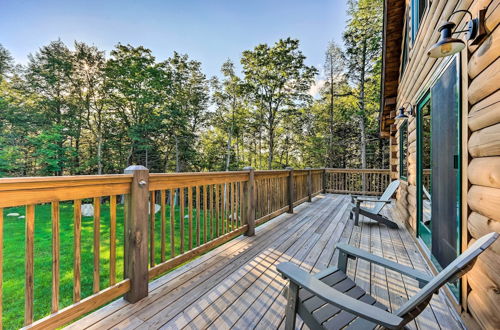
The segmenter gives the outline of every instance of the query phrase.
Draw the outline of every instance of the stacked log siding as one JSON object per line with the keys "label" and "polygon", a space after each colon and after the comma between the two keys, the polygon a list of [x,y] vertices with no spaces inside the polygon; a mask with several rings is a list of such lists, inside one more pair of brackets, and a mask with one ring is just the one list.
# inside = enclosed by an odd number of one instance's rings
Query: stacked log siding
{"label": "stacked log siding", "polygon": [[[488,35],[477,45],[469,45],[460,54],[461,97],[462,147],[462,250],[482,235],[492,231],[500,232],[500,57],[500,0],[441,0],[428,2],[428,7],[423,15],[418,33],[414,42],[409,44],[408,59],[405,70],[399,75],[397,95],[382,92],[381,136],[390,136],[391,166],[391,178],[399,178],[400,168],[399,124],[394,121],[396,110],[407,102],[415,105],[430,87],[437,74],[451,58],[429,58],[426,51],[439,39],[438,27],[453,11],[467,9],[477,18],[480,9],[486,9],[486,17],[485,24]],[[500,323],[500,242],[498,242],[483,255],[463,282],[461,306],[458,306],[469,326],[479,326],[486,329],[496,329]],[[397,195],[397,209],[406,220],[408,227],[417,232],[417,198],[416,194],[417,168],[416,118],[411,115],[408,121],[408,179],[401,185]],[[452,16],[452,21],[462,28],[469,19],[468,15],[461,13]],[[410,10],[410,1],[406,0],[398,1],[386,0],[386,10],[396,3],[406,2],[406,11]],[[396,96],[396,101],[391,109],[387,107],[387,102]],[[386,33],[394,33],[386,30],[384,38],[390,38]],[[398,32],[404,37],[404,29]],[[391,80],[382,84],[394,84]],[[465,38],[463,33],[459,38]]]}

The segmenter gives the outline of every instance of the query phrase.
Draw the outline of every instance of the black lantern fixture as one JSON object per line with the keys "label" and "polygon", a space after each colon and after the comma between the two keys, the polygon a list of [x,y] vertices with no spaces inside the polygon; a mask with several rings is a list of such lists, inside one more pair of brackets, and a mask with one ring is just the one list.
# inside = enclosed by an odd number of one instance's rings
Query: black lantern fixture
{"label": "black lantern fixture", "polygon": [[[465,43],[463,40],[453,37],[454,34],[458,34],[462,32],[466,32],[466,40],[472,40],[472,44],[478,44],[486,34],[484,24],[485,10],[480,10],[478,18],[473,18],[472,14],[467,10],[457,10],[448,17],[448,21],[442,24],[438,29],[441,34],[439,41],[430,48],[428,52],[428,56],[435,58],[450,56],[461,51],[465,48]],[[467,29],[453,32],[452,31],[456,24],[449,21],[453,15],[460,12],[464,12],[470,15],[471,19],[467,22]]]}
{"label": "black lantern fixture", "polygon": [[414,115],[413,111],[413,107],[410,102],[406,102],[399,108],[398,112],[399,112],[397,116],[395,117],[396,121],[401,121],[409,118],[407,114],[406,116],[405,109],[406,111],[405,106],[408,105],[409,105],[409,113],[412,117]]}

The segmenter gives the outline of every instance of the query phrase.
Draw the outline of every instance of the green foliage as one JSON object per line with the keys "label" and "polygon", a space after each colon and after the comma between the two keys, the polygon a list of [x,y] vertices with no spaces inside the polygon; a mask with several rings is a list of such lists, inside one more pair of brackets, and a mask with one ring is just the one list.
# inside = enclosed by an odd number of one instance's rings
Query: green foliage
{"label": "green foliage", "polygon": [[[201,63],[175,51],[166,61],[158,61],[146,47],[118,44],[106,57],[104,51],[81,42],[75,42],[71,50],[60,40],[51,42],[32,54],[26,66],[15,66],[8,51],[0,45],[0,176],[19,176],[120,173],[130,164],[142,164],[154,172],[179,171],[234,170],[247,166],[259,168],[310,167],[385,167],[388,159],[385,144],[378,139],[378,120],[381,62],[382,1],[350,0],[349,17],[344,35],[344,45],[330,44],[327,48],[323,73],[320,77],[316,68],[307,65],[298,40],[285,37],[270,45],[262,44],[243,52],[241,57],[242,73],[238,72],[230,59],[222,64],[220,78],[207,78],[202,71]],[[313,84],[321,86],[319,94],[312,95]]]}
{"label": "green foliage", "polygon": [[12,69],[13,65],[13,59],[9,51],[0,44],[0,81],[2,81],[3,77]]}
{"label": "green foliage", "polygon": [[308,93],[317,71],[314,67],[305,65],[305,57],[299,49],[299,41],[294,39],[281,39],[272,46],[265,44],[260,44],[252,50],[244,51],[241,60],[244,75],[245,87],[250,95],[254,108],[254,115],[261,123],[261,127],[265,129],[267,134],[268,160],[268,168],[272,170],[275,154],[276,130],[285,118],[289,118],[293,111],[311,101],[311,97]]}
{"label": "green foliage", "polygon": [[56,125],[42,132],[38,136],[31,138],[31,143],[35,149],[34,156],[40,165],[39,172],[43,175],[50,175],[54,173],[61,173],[65,167],[69,157],[71,156],[72,148],[65,146],[63,142],[65,138],[65,128],[59,125]]}

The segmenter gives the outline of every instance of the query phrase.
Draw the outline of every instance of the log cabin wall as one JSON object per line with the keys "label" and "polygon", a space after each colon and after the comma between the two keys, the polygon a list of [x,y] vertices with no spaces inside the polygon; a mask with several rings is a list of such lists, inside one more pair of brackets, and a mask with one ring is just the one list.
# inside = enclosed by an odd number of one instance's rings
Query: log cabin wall
{"label": "log cabin wall", "polygon": [[[436,0],[427,2],[427,7],[421,20],[419,30],[414,41],[409,43],[406,67],[397,80],[397,95],[382,91],[381,135],[390,138],[391,162],[391,175],[393,179],[399,178],[400,141],[399,136],[401,123],[394,123],[394,117],[397,109],[407,102],[415,105],[431,85],[433,79],[453,57],[435,59],[427,56],[427,50],[440,38],[436,28],[455,10],[467,9],[477,18],[479,9],[486,9],[486,18],[485,23],[488,36],[478,45],[465,47],[460,56],[462,143],[462,250],[466,249],[474,240],[491,231],[500,232],[500,37],[500,0]],[[463,319],[470,328],[498,329],[500,322],[500,241],[483,254],[472,270],[462,281],[462,299],[460,309]],[[417,224],[416,197],[417,165],[416,118],[411,115],[408,121],[408,177],[401,185],[396,197],[397,210],[406,221],[408,226],[416,232]],[[467,15],[457,14],[451,19],[459,27],[463,27],[469,19]],[[410,0],[400,0],[406,3],[405,16],[410,18]],[[411,21],[407,30],[405,24],[399,32],[404,39],[404,30],[411,34]],[[395,96],[397,100],[392,107],[386,102]],[[386,7],[392,5],[394,1],[386,0]],[[400,58],[401,63],[403,42],[401,42]],[[390,38],[386,29],[384,38]],[[457,37],[465,39],[463,32]],[[390,51],[384,50],[384,56]]]}

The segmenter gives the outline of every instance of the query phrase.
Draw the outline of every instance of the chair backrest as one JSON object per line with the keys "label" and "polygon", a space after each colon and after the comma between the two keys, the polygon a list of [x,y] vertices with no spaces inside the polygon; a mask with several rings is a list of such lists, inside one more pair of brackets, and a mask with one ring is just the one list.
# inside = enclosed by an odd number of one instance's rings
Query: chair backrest
{"label": "chair backrest", "polygon": [[433,293],[445,284],[461,277],[471,269],[477,257],[494,242],[500,236],[495,231],[480,238],[436,276],[415,295],[399,308],[395,313],[397,315],[404,319],[408,322],[418,316],[428,303],[432,297]]}
{"label": "chair backrest", "polygon": [[[400,184],[400,180],[397,180],[393,181],[389,184],[380,198],[382,200],[389,200],[394,194],[398,188]],[[375,205],[371,212],[378,214],[382,209],[385,205],[386,203],[382,202],[378,202],[374,201]]]}

